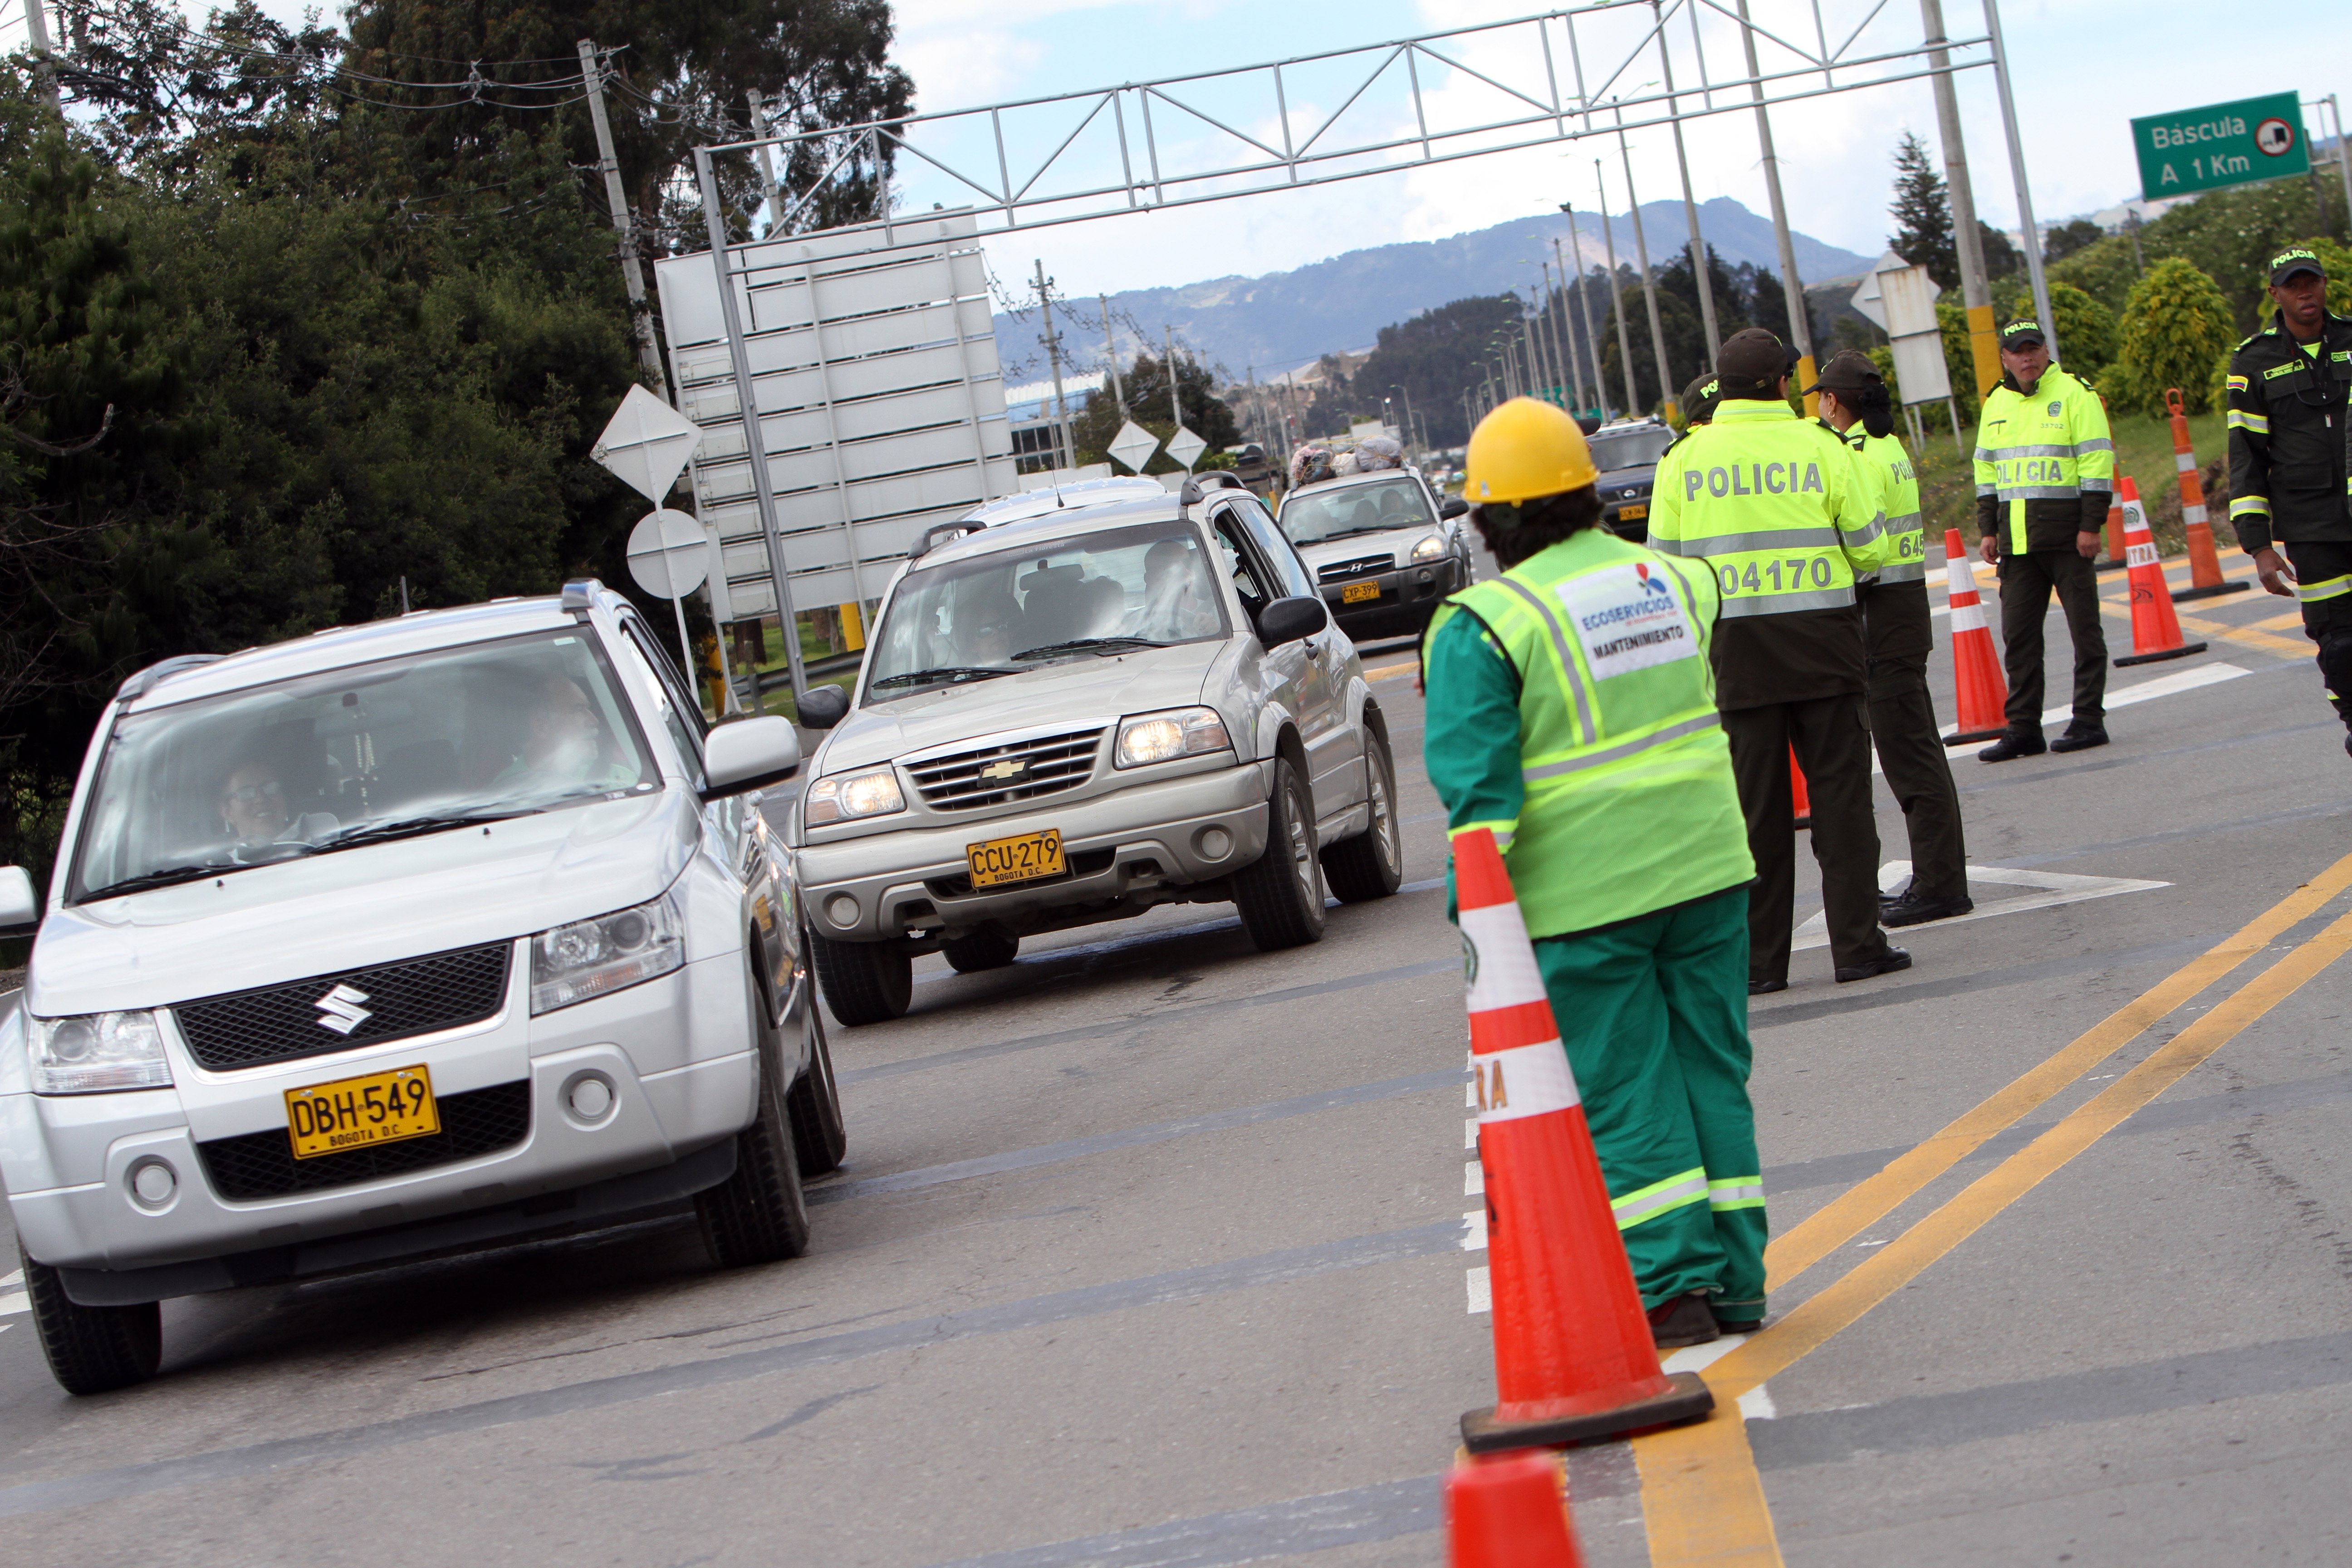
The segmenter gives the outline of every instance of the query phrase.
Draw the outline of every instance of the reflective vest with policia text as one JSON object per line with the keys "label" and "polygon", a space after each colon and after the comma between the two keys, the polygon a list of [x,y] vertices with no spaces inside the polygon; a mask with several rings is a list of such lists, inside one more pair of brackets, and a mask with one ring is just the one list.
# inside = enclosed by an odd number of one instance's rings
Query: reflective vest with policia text
{"label": "reflective vest with policia text", "polygon": [[1440,605],[1423,648],[1433,647],[1437,630],[1458,613],[1473,616],[1518,677],[1523,799],[1518,818],[1463,824],[1457,830],[1494,829],[1530,932],[1541,937],[1589,931],[1745,884],[1755,876],[1727,744],[1717,707],[1708,644],[1718,599],[1705,571],[1665,561],[1601,528],[1590,528]]}
{"label": "reflective vest with policia text", "polygon": [[1881,583],[1924,582],[1927,573],[1924,559],[1924,524],[1914,463],[1901,440],[1892,435],[1873,437],[1857,423],[1845,438],[1863,461],[1886,476],[1880,500],[1885,513],[1885,528],[1890,542],[1891,562],[1879,574]]}
{"label": "reflective vest with policia text", "polygon": [[1704,559],[1716,574],[1725,619],[1853,605],[1855,578],[1881,573],[1894,559],[1876,486],[1860,468],[1857,457],[1834,432],[1814,421],[1800,420],[1785,402],[1741,399],[1723,402],[1710,422],[1662,457],[1654,483],[1649,545],[1662,554]]}
{"label": "reflective vest with policia text", "polygon": [[2054,364],[2044,373],[2029,397],[2006,376],[1985,398],[1973,464],[1978,498],[1995,503],[2006,550],[2021,554],[2034,550],[2074,550],[2077,531],[2095,531],[2104,522],[2114,484],[2115,449],[2105,410],[2095,392]]}

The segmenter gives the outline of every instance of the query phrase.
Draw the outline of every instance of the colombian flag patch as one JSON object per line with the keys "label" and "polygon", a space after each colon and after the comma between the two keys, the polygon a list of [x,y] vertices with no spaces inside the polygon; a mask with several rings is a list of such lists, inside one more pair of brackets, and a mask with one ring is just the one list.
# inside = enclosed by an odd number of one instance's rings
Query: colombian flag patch
{"label": "colombian flag patch", "polygon": [[2246,390],[2249,379],[2244,375],[2230,374],[2226,376],[2226,391],[2236,392]]}

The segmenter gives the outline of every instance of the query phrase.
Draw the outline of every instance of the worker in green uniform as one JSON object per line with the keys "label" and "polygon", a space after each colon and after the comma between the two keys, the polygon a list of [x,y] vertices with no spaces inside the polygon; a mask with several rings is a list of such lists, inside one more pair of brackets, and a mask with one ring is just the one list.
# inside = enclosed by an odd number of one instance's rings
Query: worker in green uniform
{"label": "worker in green uniform", "polygon": [[1785,991],[1792,942],[1795,857],[1791,749],[1808,781],[1834,978],[1843,984],[1909,968],[1909,954],[1889,944],[1878,921],[1878,841],[1872,794],[1864,623],[1854,584],[1892,562],[1876,486],[1836,433],[1799,416],[1790,404],[1786,350],[1770,332],[1751,327],[1727,340],[1717,360],[1718,403],[1712,421],[1664,453],[1655,472],[1649,545],[1661,553],[1703,563],[1715,574],[1723,597],[1722,626],[1710,648],[1758,878],[1750,911],[1750,994]]}
{"label": "worker in green uniform", "polygon": [[1818,393],[1820,420],[1856,451],[1868,476],[1877,483],[1893,558],[1874,581],[1856,584],[1865,623],[1868,707],[1872,736],[1886,783],[1904,813],[1914,870],[1906,887],[1881,899],[1880,921],[1892,928],[1970,913],[1960,807],[1925,672],[1933,643],[1933,623],[1926,580],[1924,526],[1914,465],[1902,442],[1894,436],[1891,403],[1882,374],[1867,355],[1849,349],[1833,356],[1808,393]]}
{"label": "worker in green uniform", "polygon": [[1443,603],[1423,644],[1428,720],[1423,755],[1454,834],[1491,828],[1503,850],[1657,1344],[1685,1346],[1756,1328],[1764,1315],[1766,1222],[1748,1082],[1748,888],[1754,871],[1707,658],[1720,596],[1706,568],[1664,559],[1602,529],[1596,466],[1574,420],[1550,405],[1519,397],[1481,421],[1467,447],[1465,492],[1475,525],[1505,573]]}

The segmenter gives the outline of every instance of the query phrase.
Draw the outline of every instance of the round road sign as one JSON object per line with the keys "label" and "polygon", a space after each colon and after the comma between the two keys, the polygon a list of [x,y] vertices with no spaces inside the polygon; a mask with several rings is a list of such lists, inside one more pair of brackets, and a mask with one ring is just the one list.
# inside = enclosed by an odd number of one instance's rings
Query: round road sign
{"label": "round road sign", "polygon": [[647,593],[673,599],[681,598],[703,584],[709,570],[709,546],[701,524],[688,513],[665,508],[648,514],[634,528],[627,545],[627,563],[635,583]]}
{"label": "round road sign", "polygon": [[2285,120],[2274,117],[2263,120],[2256,127],[2254,136],[2256,145],[2263,153],[2274,157],[2285,155],[2294,146],[2296,133],[2293,126]]}

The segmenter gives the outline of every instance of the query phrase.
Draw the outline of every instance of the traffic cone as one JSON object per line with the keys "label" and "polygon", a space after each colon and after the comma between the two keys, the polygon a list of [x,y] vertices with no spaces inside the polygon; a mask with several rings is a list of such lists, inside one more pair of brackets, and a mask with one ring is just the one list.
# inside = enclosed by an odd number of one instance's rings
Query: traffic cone
{"label": "traffic cone", "polygon": [[1973,562],[1963,546],[1958,529],[1947,530],[1947,584],[1951,643],[1957,691],[1958,731],[1944,742],[1949,747],[1997,739],[2006,732],[2007,689],[1976,586]]}
{"label": "traffic cone", "polygon": [[1794,823],[1795,828],[1809,829],[1811,824],[1811,814],[1807,782],[1791,746],[1790,751],[1790,767]]}
{"label": "traffic cone", "polygon": [[2242,580],[2226,580],[2221,573],[2205,503],[2200,473],[2196,463],[2181,392],[2177,388],[2168,388],[2166,395],[2173,434],[2192,586],[2173,596],[2176,602],[2214,596],[2245,590],[2252,584]]}
{"label": "traffic cone", "polygon": [[1450,1568],[1583,1568],[1571,1526],[1558,1458],[1549,1452],[1531,1450],[1456,1464],[1444,1484]]}
{"label": "traffic cone", "polygon": [[2205,652],[2208,643],[2184,644],[2169,592],[2134,482],[2127,478],[2122,480],[2123,509],[2126,519],[2126,546],[2131,567],[2130,586],[2135,651],[2112,662],[2121,668]]}
{"label": "traffic cone", "polygon": [[1713,1394],[1696,1373],[1664,1373],[1532,947],[1491,830],[1478,829],[1454,837],[1454,875],[1468,984],[1468,1011],[1484,1177],[1498,1404],[1462,1415],[1464,1444],[1473,1454],[1583,1441],[1698,1418],[1713,1408]]}
{"label": "traffic cone", "polygon": [[2100,573],[2126,569],[2129,565],[2128,548],[2125,533],[2125,520],[2119,492],[2111,492],[2111,500],[2104,533],[2105,557],[2095,563],[2095,571]]}

